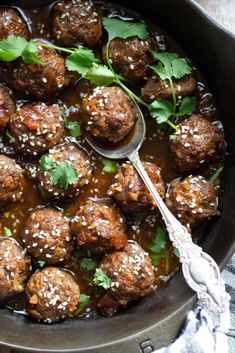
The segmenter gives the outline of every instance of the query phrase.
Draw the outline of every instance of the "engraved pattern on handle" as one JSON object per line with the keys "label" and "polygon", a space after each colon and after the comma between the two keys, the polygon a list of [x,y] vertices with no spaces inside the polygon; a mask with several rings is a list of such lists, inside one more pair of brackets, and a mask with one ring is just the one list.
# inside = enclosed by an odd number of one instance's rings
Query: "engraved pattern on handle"
{"label": "engraved pattern on handle", "polygon": [[207,306],[209,310],[219,313],[226,311],[229,305],[230,296],[226,293],[224,281],[221,278],[219,269],[215,261],[197,245],[193,243],[191,235],[183,225],[174,217],[161,198],[144,168],[139,157],[138,151],[133,151],[128,157],[134,166],[149,190],[158,207],[165,222],[169,237],[175,247],[179,250],[180,256],[180,260],[184,277],[189,286],[196,292],[199,299],[203,300]]}

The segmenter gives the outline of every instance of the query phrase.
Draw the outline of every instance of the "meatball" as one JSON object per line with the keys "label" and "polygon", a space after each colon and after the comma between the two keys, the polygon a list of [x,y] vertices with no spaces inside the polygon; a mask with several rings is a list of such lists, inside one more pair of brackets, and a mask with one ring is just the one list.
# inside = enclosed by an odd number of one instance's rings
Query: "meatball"
{"label": "meatball", "polygon": [[13,69],[12,85],[15,89],[19,91],[35,97],[39,99],[45,99],[54,97],[60,94],[63,89],[69,84],[69,75],[65,67],[65,63],[63,57],[57,53],[54,49],[50,49],[39,47],[38,56],[41,61],[41,64],[27,64],[20,61],[14,70]]}
{"label": "meatball", "polygon": [[154,270],[151,261],[147,253],[143,250],[139,244],[133,241],[129,241],[125,248],[121,251],[116,251],[110,254],[107,254],[102,261],[99,266],[112,281],[112,283],[105,296],[99,301],[98,306],[100,312],[105,315],[111,315],[115,309],[115,300],[116,302],[116,306],[121,305],[125,306],[129,302],[143,297],[150,293],[152,289],[151,287],[155,281]]}
{"label": "meatball", "polygon": [[70,226],[69,222],[64,218],[62,212],[56,210],[52,208],[46,208],[42,209],[38,209],[32,212],[27,220],[23,234],[22,241],[28,252],[38,260],[42,260],[51,265],[60,263],[70,258],[73,250],[73,243]]}
{"label": "meatball", "polygon": [[56,39],[63,44],[67,46],[75,46],[79,45],[92,46],[96,45],[99,41],[102,35],[102,16],[98,7],[89,0],[69,1],[65,1],[61,1],[56,4],[53,9],[53,32]]}
{"label": "meatball", "polygon": [[182,180],[176,180],[171,183],[169,190],[166,196],[166,204],[172,212],[183,224],[188,225],[196,225],[202,222],[210,217],[215,216],[220,214],[217,208],[216,196],[217,196],[215,189],[212,185],[210,185],[204,177],[200,176],[189,176]]}
{"label": "meatball", "polygon": [[223,155],[225,148],[224,136],[220,129],[200,115],[194,115],[177,125],[177,129],[170,143],[170,149],[175,166],[181,171],[190,171],[200,167],[202,165],[215,160]]}
{"label": "meatball", "polygon": [[59,142],[64,131],[64,123],[59,105],[55,104],[49,105],[41,102],[35,103],[37,104],[29,103],[24,105],[17,109],[15,114],[12,115],[10,121],[10,128],[15,139],[14,144],[15,149],[19,152],[27,155],[37,155],[43,153],[48,150]]}
{"label": "meatball", "polygon": [[[148,80],[144,87],[142,91],[142,97],[146,102],[150,103],[157,99],[161,98],[166,99],[171,99],[172,95],[169,83],[167,80],[161,80],[157,77],[153,77]],[[174,81],[174,87],[176,96],[180,97],[190,96],[194,94],[197,88],[197,82],[193,74],[184,76],[183,78]]]}
{"label": "meatball", "polygon": [[25,38],[27,40],[30,38],[30,34],[27,25],[23,19],[20,15],[15,9],[9,8],[0,8],[0,40],[6,39],[8,36],[12,35]]}
{"label": "meatball", "polygon": [[15,104],[10,96],[8,91],[6,88],[0,87],[0,129],[2,129],[6,127],[9,121],[11,116],[15,111],[16,107],[15,108]]}
{"label": "meatball", "polygon": [[20,166],[16,164],[16,162],[12,159],[3,155],[0,155],[0,208],[7,206],[22,199],[24,184],[25,183],[24,179],[23,172]]}
{"label": "meatball", "polygon": [[125,234],[125,227],[124,218],[112,202],[108,200],[100,200],[98,201],[88,200],[78,211],[73,221],[72,230],[76,238],[77,245],[80,246],[89,253],[94,254],[102,254],[114,250],[118,250],[124,247],[127,242],[127,237]]}
{"label": "meatball", "polygon": [[31,270],[31,262],[30,258],[26,254],[24,249],[13,239],[7,239],[1,238],[0,241],[0,300],[3,300],[14,295],[24,292],[25,283],[30,274]]}
{"label": "meatball", "polygon": [[[128,213],[139,212],[154,209],[157,207],[150,194],[139,175],[134,168],[130,163],[124,163],[119,169],[117,173],[114,178],[115,182],[111,185],[108,191],[108,195],[114,198],[121,206],[123,210]],[[160,173],[160,169],[155,165],[156,164],[143,162],[144,167],[146,171],[150,177],[161,197],[163,198],[165,194],[165,189],[163,181]]]}
{"label": "meatball", "polygon": [[65,318],[71,316],[76,309],[79,302],[80,296],[79,287],[75,281],[74,277],[69,273],[54,267],[47,267],[38,272],[34,273],[29,280],[26,287],[26,295],[28,314],[32,317],[39,321],[43,321],[47,323],[55,322]]}
{"label": "meatball", "polygon": [[138,112],[131,98],[121,89],[117,87],[96,87],[92,93],[83,99],[83,111],[82,118],[85,129],[94,137],[110,143],[116,143],[122,140],[132,129],[138,116]]}
{"label": "meatball", "polygon": [[[48,193],[48,195],[56,199],[67,198],[74,198],[80,193],[80,189],[85,186],[89,184],[92,178],[92,168],[90,158],[85,150],[70,142],[65,142],[67,143],[60,144],[49,150],[48,154],[45,156],[50,158],[55,165],[59,168],[60,165],[62,174],[61,176],[63,183],[60,183],[60,177],[55,184],[52,177],[53,175],[51,170],[40,171],[38,176],[41,187]],[[72,183],[65,184],[63,179],[70,180],[70,172],[76,172],[77,176],[72,178]],[[68,164],[72,168],[68,172]]]}
{"label": "meatball", "polygon": [[[129,39],[120,39],[118,38],[111,41],[109,49],[109,56],[111,60],[113,68],[126,78],[133,80],[140,80],[144,78],[147,74],[148,70],[148,65],[150,65],[152,61],[152,56],[150,51],[154,49],[154,40],[150,37],[145,41],[140,40],[137,36]],[[104,47],[103,52],[104,62],[105,60],[105,49]]]}

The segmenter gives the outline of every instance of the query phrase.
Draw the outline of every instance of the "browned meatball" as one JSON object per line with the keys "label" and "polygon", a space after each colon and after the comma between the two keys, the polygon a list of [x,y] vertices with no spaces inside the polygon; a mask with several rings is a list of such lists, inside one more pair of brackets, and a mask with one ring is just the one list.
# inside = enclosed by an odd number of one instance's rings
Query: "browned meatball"
{"label": "browned meatball", "polygon": [[25,181],[23,176],[23,172],[20,166],[16,164],[14,160],[3,155],[0,155],[0,206],[1,208],[9,205],[22,199],[23,194],[23,190]]}
{"label": "browned meatball", "polygon": [[0,129],[5,128],[9,121],[11,116],[15,111],[16,107],[15,108],[15,104],[9,94],[9,93],[6,88],[0,87]]}
{"label": "browned meatball", "polygon": [[[138,174],[134,168],[130,163],[124,163],[119,169],[115,177],[114,176],[115,181],[110,187],[108,191],[108,195],[114,198],[120,205],[124,211],[128,213],[139,212],[147,210],[154,209],[157,207],[152,198],[149,192]],[[150,177],[161,197],[163,198],[165,194],[165,189],[163,181],[160,173],[160,169],[153,163],[149,163],[143,162],[146,171]]]}
{"label": "browned meatball", "polygon": [[108,200],[98,200],[96,201],[88,200],[77,212],[72,224],[72,230],[76,238],[77,245],[82,247],[90,254],[102,254],[114,250],[118,250],[124,247],[127,242],[127,237],[125,234],[125,225],[124,218],[112,202]]}
{"label": "browned meatball", "polygon": [[73,241],[69,222],[64,218],[62,212],[56,210],[52,208],[46,208],[42,209],[38,209],[32,212],[27,220],[22,237],[22,241],[28,252],[38,260],[42,260],[46,262],[46,264],[57,264],[69,259],[73,250]]}
{"label": "browned meatball", "polygon": [[93,46],[98,43],[102,35],[102,17],[99,8],[95,5],[89,0],[75,0],[73,1],[61,1],[56,4],[53,9],[53,32],[56,39],[60,42],[65,45],[69,45],[76,46],[82,44],[88,46]]}
{"label": "browned meatball", "polygon": [[176,180],[171,183],[169,190],[166,196],[166,204],[172,212],[183,224],[188,225],[196,225],[202,222],[210,217],[215,216],[220,214],[217,208],[216,196],[217,196],[216,192],[213,186],[209,184],[205,178],[201,176],[190,176],[182,180]]}
{"label": "browned meatball", "polygon": [[47,323],[55,322],[65,318],[71,316],[76,309],[77,305],[79,302],[80,294],[79,287],[75,281],[74,277],[69,273],[54,267],[47,267],[40,271],[33,274],[29,280],[26,287],[26,294],[28,314],[32,317],[39,321],[43,321]]}
{"label": "browned meatball", "polygon": [[75,169],[77,174],[76,181],[66,187],[61,187],[57,184],[53,184],[52,179],[52,173],[50,170],[44,171],[39,171],[39,178],[40,184],[44,190],[48,193],[48,195],[56,199],[67,198],[73,198],[77,196],[80,192],[82,188],[90,183],[92,176],[92,169],[91,162],[89,156],[85,150],[70,142],[65,142],[67,143],[60,144],[49,150],[48,154],[46,156],[50,158],[57,166],[61,166],[62,164],[66,167],[64,163],[69,164],[71,168]]}
{"label": "browned meatball", "polygon": [[25,251],[15,240],[11,239],[7,239],[1,238],[0,241],[0,300],[3,300],[14,295],[24,292],[25,283],[30,274],[31,268],[31,262],[30,258],[26,255]]}
{"label": "browned meatball", "polygon": [[129,241],[124,250],[114,252],[105,256],[99,266],[112,281],[111,287],[107,291],[106,295],[99,301],[98,306],[100,312],[105,315],[110,316],[115,309],[115,303],[116,301],[116,306],[121,305],[125,306],[129,302],[143,297],[150,293],[155,279],[153,267],[150,259],[147,253],[143,250],[139,244],[133,241]]}
{"label": "browned meatball", "polygon": [[[150,103],[157,99],[161,98],[166,99],[171,99],[172,95],[169,83],[167,80],[161,80],[156,77],[149,79],[145,85],[142,91],[142,97],[146,102]],[[197,82],[193,74],[184,76],[182,79],[175,80],[174,85],[176,96],[181,97],[189,96],[193,95],[196,90],[197,86]]]}
{"label": "browned meatball", "polygon": [[177,125],[177,129],[173,138],[170,142],[170,149],[175,166],[181,171],[190,171],[195,169],[222,156],[225,149],[225,145],[224,136],[220,129],[200,115],[194,115]]}
{"label": "browned meatball", "polygon": [[49,98],[54,97],[60,94],[63,89],[69,84],[69,76],[67,71],[65,67],[65,63],[63,57],[57,53],[54,49],[40,48],[39,46],[38,56],[41,61],[41,64],[26,64],[21,61],[20,60],[17,66],[13,71],[12,86],[17,90],[40,99],[45,99]]}
{"label": "browned meatball", "polygon": [[29,155],[38,155],[48,150],[59,142],[64,131],[64,123],[59,105],[55,104],[50,105],[40,102],[36,103],[29,103],[17,108],[16,113],[11,116],[10,123],[10,127],[15,140],[13,144],[16,150],[21,153]]}
{"label": "browned meatball", "polygon": [[117,87],[96,87],[89,96],[83,99],[83,114],[82,118],[85,129],[94,137],[110,143],[115,143],[122,140],[132,129],[138,116],[138,112],[131,99],[123,90]]}
{"label": "browned meatball", "polygon": [[[150,51],[154,49],[154,40],[150,37],[145,41],[140,40],[137,36],[129,39],[120,39],[118,38],[111,41],[109,49],[109,56],[111,60],[113,68],[126,78],[133,80],[138,80],[142,79],[147,75],[148,69],[148,65],[150,65],[152,61],[152,56]],[[103,55],[104,61],[106,61],[105,54],[105,47],[103,50]]]}
{"label": "browned meatball", "polygon": [[30,34],[27,25],[23,19],[20,15],[15,9],[9,8],[1,8],[0,11],[0,40],[6,39],[8,36],[13,35],[18,37],[22,37],[28,40],[30,38]]}

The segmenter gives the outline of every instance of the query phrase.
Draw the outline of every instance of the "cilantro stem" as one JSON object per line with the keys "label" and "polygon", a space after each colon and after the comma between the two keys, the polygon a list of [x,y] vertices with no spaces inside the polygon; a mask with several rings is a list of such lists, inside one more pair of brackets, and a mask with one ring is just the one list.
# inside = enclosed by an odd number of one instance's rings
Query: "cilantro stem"
{"label": "cilantro stem", "polygon": [[167,124],[172,128],[175,130],[177,130],[177,128],[175,124],[174,124],[169,120],[167,120]]}
{"label": "cilantro stem", "polygon": [[172,114],[175,118],[176,114],[176,108],[177,100],[175,91],[173,82],[170,78],[169,80],[171,93],[172,94],[173,106],[173,114]]}
{"label": "cilantro stem", "polygon": [[74,49],[74,50],[61,47],[53,45],[51,45],[39,42],[36,42],[37,45],[42,47],[45,48],[53,49],[65,52],[71,54],[77,49]]}

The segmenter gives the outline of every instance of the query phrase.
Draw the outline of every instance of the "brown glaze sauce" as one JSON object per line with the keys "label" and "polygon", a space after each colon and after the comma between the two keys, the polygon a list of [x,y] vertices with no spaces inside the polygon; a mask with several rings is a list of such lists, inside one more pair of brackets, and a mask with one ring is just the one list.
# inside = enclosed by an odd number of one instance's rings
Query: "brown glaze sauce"
{"label": "brown glaze sauce", "polygon": [[[2,211],[0,215],[0,231],[4,227],[10,228],[15,239],[20,241],[25,222],[29,214],[33,209],[50,204],[63,210],[66,216],[72,217],[82,202],[89,197],[106,197],[106,193],[113,180],[113,175],[102,173],[103,167],[99,157],[95,155],[81,138],[78,142],[86,148],[90,154],[95,168],[92,183],[84,189],[78,198],[69,203],[53,203],[42,199],[34,181],[26,179],[23,202],[14,205]],[[172,162],[169,156],[168,143],[169,131],[159,129],[154,120],[145,112],[147,127],[147,137],[140,152],[142,160],[155,163],[161,168],[163,178],[167,184],[173,179],[181,176],[172,167]],[[146,218],[141,215],[129,216],[127,220],[129,238],[137,240],[146,251],[158,225],[163,224],[158,214],[150,213]],[[32,38],[42,38],[53,43],[50,27],[50,11],[52,4],[46,7],[34,8],[33,1],[31,9],[16,7],[27,19],[32,32]],[[79,269],[79,254],[75,253],[71,262],[64,265],[66,269],[73,272],[77,278],[82,293],[90,295],[89,307],[79,316],[90,317],[96,315],[95,310],[97,299],[103,291],[93,286],[88,281],[93,277],[93,272],[85,273]],[[70,120],[79,120],[81,99],[79,93],[84,91],[87,85],[82,80],[70,85],[68,90],[58,99],[66,105]],[[215,105],[213,98],[199,72],[194,70],[198,80],[197,99],[197,112],[203,114],[211,120],[217,120]],[[156,271],[156,286],[163,284],[179,265],[178,260],[172,253],[172,247],[169,242],[166,260],[162,260]],[[176,52],[181,55],[185,55],[179,46],[160,30],[147,22],[157,41],[159,49]],[[132,12],[115,5],[104,4],[97,2],[103,6],[104,14],[111,14],[123,19],[133,19],[138,20],[142,18]],[[0,136],[0,152],[15,158],[19,164],[24,166],[34,161],[16,155],[4,136]],[[24,294],[7,301],[4,305],[20,313],[25,313]],[[13,91],[13,96],[18,106],[28,100]],[[211,171],[206,170],[197,172],[206,175],[210,175]],[[140,93],[140,87],[134,87],[135,91]],[[0,82],[4,81],[5,77],[0,77]],[[57,98],[52,102],[58,102]],[[35,269],[39,268],[35,265]]]}

